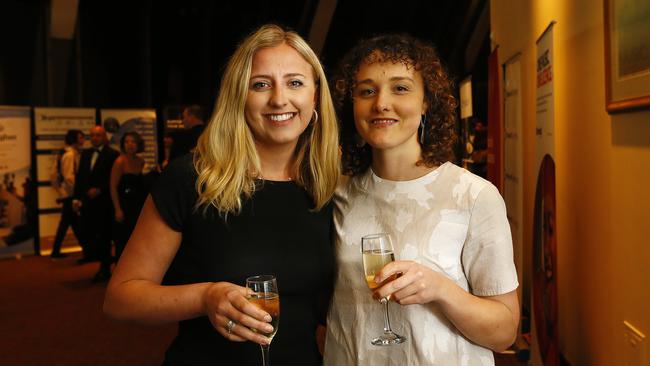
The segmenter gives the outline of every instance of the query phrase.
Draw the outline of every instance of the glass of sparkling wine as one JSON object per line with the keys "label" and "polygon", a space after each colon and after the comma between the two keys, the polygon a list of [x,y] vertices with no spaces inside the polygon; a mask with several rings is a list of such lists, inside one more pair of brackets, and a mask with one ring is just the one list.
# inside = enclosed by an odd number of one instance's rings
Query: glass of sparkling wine
{"label": "glass of sparkling wine", "polygon": [[[250,329],[254,332],[258,332],[266,336],[271,342],[277,331],[279,323],[280,308],[279,295],[275,276],[271,275],[258,275],[246,279],[246,286],[249,290],[248,301],[257,306],[268,313],[272,319],[271,324],[274,330],[270,333],[265,333],[252,328]],[[269,345],[261,345],[263,366],[270,366],[269,353]]]}
{"label": "glass of sparkling wine", "polygon": [[[398,277],[397,275],[393,275],[380,284],[375,283],[374,278],[376,274],[387,264],[394,261],[394,251],[390,235],[385,233],[364,236],[361,243],[363,263],[364,270],[368,287],[373,290]],[[403,343],[406,339],[405,337],[398,335],[392,331],[390,324],[388,304],[388,298],[383,298],[379,301],[384,305],[384,333],[380,336],[373,339],[370,343],[377,346],[386,346]]]}

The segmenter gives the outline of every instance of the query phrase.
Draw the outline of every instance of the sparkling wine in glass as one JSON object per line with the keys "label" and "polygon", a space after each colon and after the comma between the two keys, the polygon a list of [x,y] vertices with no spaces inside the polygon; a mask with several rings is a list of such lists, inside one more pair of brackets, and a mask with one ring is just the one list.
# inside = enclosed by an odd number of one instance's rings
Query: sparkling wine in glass
{"label": "sparkling wine in glass", "polygon": [[[275,276],[271,275],[258,275],[246,279],[246,286],[249,290],[248,301],[254,305],[267,312],[272,317],[271,325],[274,330],[270,333],[266,333],[253,328],[249,328],[254,332],[259,333],[269,338],[271,342],[277,331],[279,323],[280,308],[279,293],[277,287],[277,282]],[[263,366],[270,366],[269,353],[269,349],[270,345],[261,345]]]}
{"label": "sparkling wine in glass", "polygon": [[[361,243],[363,264],[366,280],[369,288],[373,290],[381,286],[385,283],[395,279],[398,275],[394,275],[384,281],[380,284],[375,283],[374,278],[377,273],[387,264],[394,261],[394,251],[390,235],[385,233],[364,236]],[[370,344],[381,346],[386,346],[403,343],[406,339],[405,337],[398,335],[392,331],[390,324],[388,304],[388,298],[383,298],[379,300],[384,306],[384,333],[380,336],[373,339]]]}

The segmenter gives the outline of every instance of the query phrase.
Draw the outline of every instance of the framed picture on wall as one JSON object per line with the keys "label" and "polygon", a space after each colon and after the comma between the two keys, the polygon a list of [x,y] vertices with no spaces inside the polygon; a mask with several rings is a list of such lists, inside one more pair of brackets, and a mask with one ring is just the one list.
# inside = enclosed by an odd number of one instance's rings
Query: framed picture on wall
{"label": "framed picture on wall", "polygon": [[634,110],[650,108],[650,36],[650,2],[643,0],[604,0],[606,88],[606,108],[609,113],[618,113]]}

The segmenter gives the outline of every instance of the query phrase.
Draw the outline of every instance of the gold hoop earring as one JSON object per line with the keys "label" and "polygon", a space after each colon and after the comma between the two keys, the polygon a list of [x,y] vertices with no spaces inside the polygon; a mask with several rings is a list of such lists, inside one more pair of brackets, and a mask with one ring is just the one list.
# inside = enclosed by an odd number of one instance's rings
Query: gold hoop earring
{"label": "gold hoop earring", "polygon": [[[314,124],[317,123],[319,117],[318,113],[314,108],[312,119],[310,119],[310,124],[312,121]],[[313,121],[312,120],[313,118]]]}

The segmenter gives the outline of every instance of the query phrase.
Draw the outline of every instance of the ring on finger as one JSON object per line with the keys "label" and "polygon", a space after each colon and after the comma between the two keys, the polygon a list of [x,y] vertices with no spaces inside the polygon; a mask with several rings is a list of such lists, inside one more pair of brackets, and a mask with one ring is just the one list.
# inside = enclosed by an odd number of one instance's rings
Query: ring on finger
{"label": "ring on finger", "polygon": [[229,335],[232,334],[232,331],[237,324],[237,323],[230,319],[226,325],[226,329]]}

